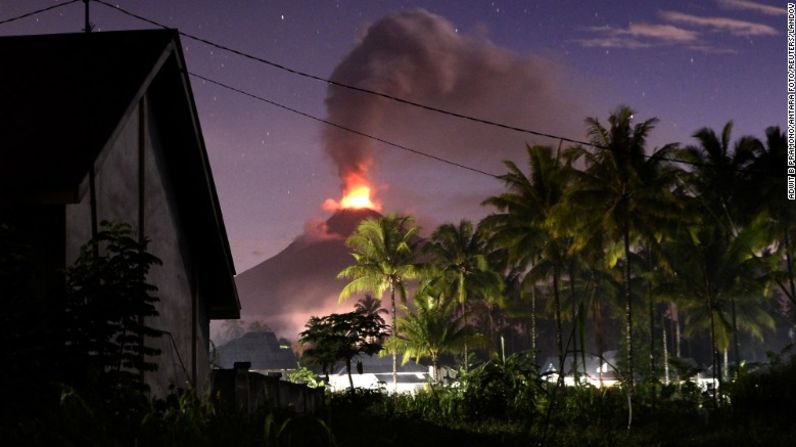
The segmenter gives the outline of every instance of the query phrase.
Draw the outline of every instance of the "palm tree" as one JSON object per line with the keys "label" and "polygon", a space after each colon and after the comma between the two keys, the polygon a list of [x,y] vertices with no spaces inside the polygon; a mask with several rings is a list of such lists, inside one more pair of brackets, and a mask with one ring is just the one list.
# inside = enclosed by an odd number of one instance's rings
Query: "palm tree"
{"label": "palm tree", "polygon": [[[609,128],[604,127],[597,118],[587,118],[590,138],[596,149],[592,151],[581,150],[586,166],[585,171],[572,171],[576,178],[574,185],[567,195],[566,208],[570,211],[562,221],[564,228],[574,228],[573,252],[593,244],[594,238],[606,238],[612,241],[621,241],[623,252],[622,266],[625,309],[625,335],[627,370],[626,379],[631,389],[634,382],[633,363],[633,304],[631,286],[631,248],[635,241],[642,240],[647,247],[655,252],[661,252],[658,245],[660,225],[681,215],[681,209],[669,186],[675,176],[662,172],[669,169],[664,161],[668,153],[674,150],[674,146],[665,146],[647,157],[645,150],[647,136],[655,126],[657,119],[653,118],[633,125],[634,112],[626,106],[621,106],[608,118]],[[651,176],[655,172],[662,174]]]}
{"label": "palm tree", "polygon": [[[511,263],[525,272],[522,281],[522,290],[531,292],[532,322],[535,322],[535,285],[540,279],[551,278],[554,314],[556,327],[556,343],[561,364],[564,357],[561,316],[560,291],[559,283],[565,260],[563,242],[554,236],[549,224],[553,209],[562,199],[569,178],[565,175],[571,162],[570,152],[561,153],[545,146],[527,146],[528,158],[528,176],[514,162],[504,161],[509,173],[499,176],[509,191],[485,200],[482,204],[494,206],[499,212],[486,217],[482,222],[482,226],[489,229],[492,236],[491,244],[506,249]],[[532,339],[535,340],[535,324],[532,324]]]}
{"label": "palm tree", "polygon": [[[481,232],[474,230],[473,223],[463,219],[458,225],[444,224],[437,228],[432,235],[429,243],[423,250],[431,256],[431,262],[439,275],[439,279],[447,286],[446,288],[459,304],[465,325],[467,324],[467,303],[469,299],[480,298],[486,301],[492,301],[500,296],[502,289],[502,277],[491,268],[487,259],[486,241]],[[467,345],[464,345],[465,369],[468,365]]]}
{"label": "palm tree", "polygon": [[[730,343],[730,337],[736,335],[739,328],[762,340],[762,328],[773,328],[773,319],[758,304],[760,298],[764,295],[765,283],[763,276],[767,266],[753,253],[765,242],[758,225],[753,223],[742,230],[740,234],[728,242],[720,229],[715,226],[688,227],[681,230],[676,238],[669,242],[666,248],[675,270],[669,281],[656,288],[656,294],[677,302],[679,307],[687,310],[686,333],[703,330],[708,332],[711,340],[711,361],[713,377],[718,379],[719,351],[727,348]],[[741,309],[734,321],[733,309],[736,305]]]}
{"label": "palm tree", "polygon": [[[365,219],[358,226],[356,230],[346,242],[356,263],[344,268],[337,277],[351,280],[340,292],[340,302],[357,293],[373,293],[375,298],[380,299],[390,290],[392,338],[397,337],[397,309],[395,298],[397,292],[403,302],[406,298],[406,281],[419,278],[421,268],[415,263],[416,251],[416,236],[419,230],[411,217],[392,214],[380,219]],[[397,390],[397,355],[393,353],[392,371],[393,387]]]}
{"label": "palm tree", "polygon": [[431,285],[426,285],[420,287],[413,301],[413,310],[404,305],[404,315],[397,320],[397,327],[400,335],[389,340],[386,347],[390,351],[403,353],[402,363],[406,363],[412,357],[418,363],[423,356],[431,359],[436,381],[439,365],[439,355],[443,353],[457,353],[463,351],[468,344],[471,346],[483,344],[484,339],[473,327],[466,324],[466,314],[458,314],[454,312],[456,301],[445,298],[445,294]]}
{"label": "palm tree", "polygon": [[[796,208],[786,198],[787,180],[781,171],[786,164],[787,150],[785,133],[777,127],[768,127],[766,131],[766,144],[759,151],[749,170],[751,178],[750,187],[741,192],[740,202],[756,205],[752,212],[753,216],[764,212],[767,217],[769,239],[782,260],[782,265],[769,275],[785,297],[790,301],[792,309],[796,309],[796,281],[794,277],[794,238],[796,238]],[[796,310],[792,316],[796,322]]]}
{"label": "palm tree", "polygon": [[[723,128],[720,137],[712,129],[702,128],[693,135],[699,142],[698,146],[689,146],[681,152],[682,157],[694,163],[695,167],[686,180],[693,196],[699,204],[705,225],[716,225],[727,245],[741,231],[742,227],[751,221],[755,216],[744,203],[743,199],[752,186],[750,173],[754,163],[763,149],[761,143],[753,137],[743,137],[731,145],[732,122],[728,122]],[[737,313],[734,298],[730,300],[731,323],[733,332],[734,355],[736,364],[740,364],[740,345],[738,340]],[[752,202],[759,203],[760,199],[756,196]]]}
{"label": "palm tree", "polygon": [[381,301],[376,299],[370,294],[366,294],[364,297],[357,301],[355,305],[355,311],[359,312],[365,315],[376,315],[385,314],[389,311],[381,306]]}

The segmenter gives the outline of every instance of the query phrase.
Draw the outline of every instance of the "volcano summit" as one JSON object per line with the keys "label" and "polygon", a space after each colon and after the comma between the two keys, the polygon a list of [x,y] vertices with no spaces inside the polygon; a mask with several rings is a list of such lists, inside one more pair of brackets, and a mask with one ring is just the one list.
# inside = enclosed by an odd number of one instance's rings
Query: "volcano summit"
{"label": "volcano summit", "polygon": [[345,282],[336,278],[339,272],[354,261],[344,242],[353,233],[360,222],[367,218],[382,218],[381,213],[365,208],[346,208],[336,212],[324,222],[307,226],[306,231],[279,253],[237,276],[236,281],[241,304],[241,318],[245,320],[256,319],[265,322],[280,335],[294,339],[311,315],[321,315],[349,310],[354,302],[338,304],[338,296]]}

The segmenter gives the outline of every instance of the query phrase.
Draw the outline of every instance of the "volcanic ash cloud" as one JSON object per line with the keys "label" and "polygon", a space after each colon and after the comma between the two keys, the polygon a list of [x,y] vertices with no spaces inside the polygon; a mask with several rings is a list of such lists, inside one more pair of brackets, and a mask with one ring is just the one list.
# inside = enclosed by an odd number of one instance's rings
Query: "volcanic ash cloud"
{"label": "volcanic ash cloud", "polygon": [[[484,37],[461,34],[444,18],[424,10],[411,10],[388,16],[371,25],[334,71],[331,79],[335,81],[442,108],[515,125],[560,132],[573,131],[561,123],[580,124],[582,115],[574,112],[576,102],[561,81],[564,71],[549,59],[532,55],[523,55],[498,47]],[[423,148],[432,148],[437,155],[450,155],[461,161],[482,162],[487,151],[493,166],[500,166],[500,160],[524,154],[523,145],[529,137],[424,111],[377,96],[330,85],[326,100],[328,117],[332,122],[364,132]],[[373,141],[333,128],[327,128],[322,131],[325,150],[336,165],[344,190],[351,189],[351,180],[368,182],[368,171],[373,165]]]}

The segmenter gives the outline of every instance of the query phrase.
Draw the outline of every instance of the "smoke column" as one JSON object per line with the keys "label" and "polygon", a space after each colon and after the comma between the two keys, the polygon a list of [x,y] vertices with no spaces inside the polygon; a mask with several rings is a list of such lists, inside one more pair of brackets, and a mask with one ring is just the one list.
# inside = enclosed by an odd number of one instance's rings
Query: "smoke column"
{"label": "smoke column", "polygon": [[[532,125],[549,131],[562,130],[561,121],[581,123],[580,115],[571,114],[571,105],[560,87],[561,69],[547,59],[531,55],[520,55],[495,45],[483,37],[460,34],[454,26],[444,18],[424,10],[410,10],[387,16],[369,27],[334,71],[332,80],[443,108],[521,125]],[[405,105],[380,97],[330,85],[326,100],[328,118],[333,122],[367,133],[379,136],[393,136],[405,142],[432,124],[440,124],[439,128],[461,125],[461,121]],[[324,128],[322,136],[325,149],[335,164],[345,191],[363,182],[368,183],[368,171],[373,165],[373,143],[365,138],[332,128]],[[440,136],[430,135],[422,142],[432,142],[438,156],[455,154],[462,160],[463,152],[476,152],[484,149],[477,144],[500,144],[505,141],[505,132],[497,138],[481,125],[467,123],[468,129],[443,141],[435,141]],[[522,149],[523,139],[513,149]]]}

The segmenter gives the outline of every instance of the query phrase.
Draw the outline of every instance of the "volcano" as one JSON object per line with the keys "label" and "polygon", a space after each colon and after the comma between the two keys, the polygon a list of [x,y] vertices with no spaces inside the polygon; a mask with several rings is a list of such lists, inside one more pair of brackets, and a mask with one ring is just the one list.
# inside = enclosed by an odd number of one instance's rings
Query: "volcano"
{"label": "volcano", "polygon": [[327,221],[307,230],[278,254],[243,272],[235,278],[241,304],[241,318],[245,320],[255,319],[266,322],[274,331],[288,338],[295,338],[310,317],[345,311],[353,307],[355,299],[338,305],[338,296],[345,282],[336,278],[338,273],[354,261],[344,241],[353,233],[360,222],[367,218],[381,218],[382,214],[367,208],[356,209],[350,208],[337,211]]}

